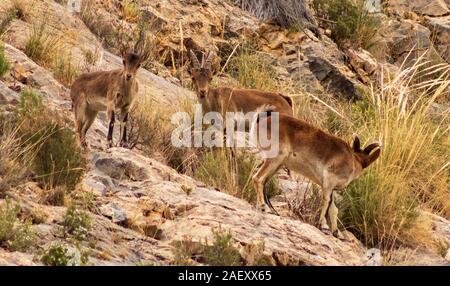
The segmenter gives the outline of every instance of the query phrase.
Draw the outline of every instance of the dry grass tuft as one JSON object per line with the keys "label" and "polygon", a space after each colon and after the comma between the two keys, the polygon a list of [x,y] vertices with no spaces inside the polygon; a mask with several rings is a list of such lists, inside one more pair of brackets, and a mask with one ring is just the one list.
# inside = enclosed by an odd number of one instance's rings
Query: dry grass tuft
{"label": "dry grass tuft", "polygon": [[[450,82],[447,78],[437,78],[430,81],[413,83],[411,79],[416,78],[424,63],[419,59],[414,66],[404,70],[397,78],[375,90],[353,108],[352,118],[355,123],[354,130],[366,140],[378,139],[383,145],[382,154],[379,160],[365,172],[363,176],[348,187],[344,196],[342,219],[343,224],[365,242],[369,246],[375,246],[389,249],[400,243],[424,244],[424,238],[428,238],[427,245],[431,244],[430,226],[421,216],[419,210],[424,208],[448,216],[450,212],[449,206],[450,194],[449,184],[450,180],[450,152],[448,123],[450,110],[444,107],[437,115],[432,116],[432,107],[448,86]],[[428,72],[435,70],[438,67],[430,67]]]}

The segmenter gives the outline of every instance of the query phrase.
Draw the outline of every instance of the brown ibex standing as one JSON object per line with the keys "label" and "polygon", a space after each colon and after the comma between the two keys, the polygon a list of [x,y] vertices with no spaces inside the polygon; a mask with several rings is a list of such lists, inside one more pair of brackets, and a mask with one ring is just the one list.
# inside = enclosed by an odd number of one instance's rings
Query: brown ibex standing
{"label": "brown ibex standing", "polygon": [[209,52],[206,58],[202,58],[201,65],[195,53],[191,49],[190,56],[192,65],[191,74],[192,78],[197,94],[197,98],[202,107],[204,113],[213,111],[221,113],[226,112],[242,112],[246,113],[254,111],[264,105],[268,105],[273,106],[274,110],[281,113],[292,115],[293,113],[291,98],[278,93],[269,92],[247,89],[239,89],[227,87],[211,88],[209,85],[213,78],[213,72],[212,65],[215,55],[213,51]]}
{"label": "brown ibex standing", "polygon": [[[327,216],[330,220],[332,233],[337,237],[341,236],[337,226],[338,207],[336,207],[334,190],[340,190],[346,187],[352,181],[360,176],[363,170],[369,166],[379,157],[381,151],[379,143],[372,143],[364,149],[360,149],[360,140],[356,135],[352,146],[338,137],[328,134],[302,120],[289,116],[278,114],[279,151],[276,156],[264,159],[262,164],[256,172],[253,179],[257,193],[257,206],[267,210],[271,207],[265,203],[266,199],[263,188],[268,179],[276,173],[280,166],[284,165],[292,171],[297,172],[322,187],[322,207],[320,215],[320,226],[323,231],[328,231]],[[252,124],[250,133],[257,138],[259,125],[263,123],[268,129],[267,133],[271,135],[272,117],[272,110],[266,108],[268,115],[265,117],[256,115]],[[267,149],[257,146],[258,150],[263,153]]]}
{"label": "brown ibex standing", "polygon": [[138,92],[139,85],[136,76],[141,64],[147,57],[149,52],[147,45],[143,43],[145,34],[142,30],[133,51],[121,42],[121,54],[123,61],[123,68],[118,70],[93,72],[83,74],[75,80],[71,88],[71,96],[73,109],[75,117],[75,127],[81,144],[83,148],[87,148],[86,133],[94,121],[99,111],[106,110],[109,125],[107,138],[108,142],[108,147],[112,147],[112,139],[115,120],[115,111],[120,109],[120,116],[119,120],[121,125],[120,131],[120,146],[127,147],[127,130],[126,125],[129,115],[129,109]]}

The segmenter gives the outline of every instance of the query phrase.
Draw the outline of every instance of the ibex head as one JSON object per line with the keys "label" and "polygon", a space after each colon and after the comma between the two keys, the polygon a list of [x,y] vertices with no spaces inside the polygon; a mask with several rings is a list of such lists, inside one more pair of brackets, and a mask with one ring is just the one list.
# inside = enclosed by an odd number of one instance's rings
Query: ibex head
{"label": "ibex head", "polygon": [[[362,150],[360,146],[360,142],[359,137],[355,136],[352,149],[361,164],[362,169],[364,169],[371,165],[373,162],[377,160],[381,153],[381,147],[379,143],[372,143]],[[373,152],[371,151],[376,150]]]}
{"label": "ibex head", "polygon": [[202,62],[201,65],[195,53],[191,50],[190,52],[191,64],[192,65],[191,72],[192,79],[199,99],[204,99],[207,95],[209,91],[209,85],[213,78],[212,64],[214,60],[215,56],[214,52],[210,51],[206,57],[202,56]]}
{"label": "ibex head", "polygon": [[126,44],[123,43],[123,40],[120,44],[120,48],[121,56],[123,60],[124,70],[124,75],[126,80],[129,81],[135,78],[138,70],[143,62],[147,60],[150,54],[150,49],[146,37],[144,30],[140,30],[139,37],[135,44],[133,48],[131,48]]}

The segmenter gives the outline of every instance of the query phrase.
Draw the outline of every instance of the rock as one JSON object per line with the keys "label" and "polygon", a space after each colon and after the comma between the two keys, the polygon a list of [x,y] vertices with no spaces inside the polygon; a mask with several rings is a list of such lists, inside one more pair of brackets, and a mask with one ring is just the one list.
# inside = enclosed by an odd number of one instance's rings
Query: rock
{"label": "rock", "polygon": [[348,56],[348,60],[350,65],[355,71],[358,75],[363,83],[369,83],[369,79],[375,72],[379,68],[378,64],[376,60],[369,52],[364,50],[360,48],[360,49],[356,50],[352,49],[349,49],[346,54]]}
{"label": "rock", "polygon": [[433,36],[434,38],[434,44],[436,48],[439,53],[447,63],[450,63],[450,15],[445,17],[440,17],[436,18],[432,17],[427,17],[427,24],[430,30],[434,32]]}
{"label": "rock", "polygon": [[423,248],[416,248],[412,249],[407,247],[401,247],[390,252],[390,258],[387,265],[404,266],[450,266],[450,262],[446,260],[442,257],[431,251]]}
{"label": "rock", "polygon": [[367,249],[366,256],[368,260],[366,263],[366,266],[381,266],[383,262],[380,249],[372,248],[368,250]]}
{"label": "rock", "polygon": [[450,249],[448,249],[446,255],[445,254],[445,258],[449,263],[450,261]]}
{"label": "rock", "polygon": [[444,2],[448,0],[386,0],[388,1],[383,1],[383,5],[385,5],[386,9],[397,11],[409,11],[414,12],[418,14],[436,17],[436,16],[440,16],[449,15],[450,11],[448,3]]}
{"label": "rock", "polygon": [[[298,264],[315,265],[363,265],[365,258],[363,248],[347,243],[326,235],[314,227],[292,219],[258,213],[253,207],[246,202],[226,194],[202,187],[197,187],[197,181],[180,174],[158,162],[139,155],[129,150],[118,148],[113,148],[107,153],[98,152],[98,158],[92,163],[101,162],[116,165],[115,161],[124,166],[145,166],[148,179],[144,181],[121,181],[121,188],[131,190],[137,188],[146,190],[148,195],[137,198],[126,193],[113,191],[111,196],[103,197],[96,197],[96,203],[102,205],[117,204],[127,217],[133,219],[132,224],[137,226],[145,234],[158,239],[165,243],[171,244],[176,241],[180,241],[187,237],[191,237],[193,241],[211,240],[213,229],[219,227],[226,230],[230,230],[235,240],[240,244],[247,245],[259,241],[264,242],[266,252],[271,254],[285,257],[283,264],[290,265]],[[89,180],[96,176],[96,170],[91,170],[84,180]],[[188,196],[182,186],[188,186],[193,189]]]}
{"label": "rock", "polygon": [[118,206],[114,203],[110,203],[106,205],[104,205],[99,208],[101,213],[106,217],[110,218],[113,222],[120,225],[126,223],[127,219],[127,217],[123,210]]}
{"label": "rock", "polygon": [[441,58],[434,49],[430,40],[431,34],[430,30],[426,27],[411,20],[393,20],[391,19],[383,22],[384,28],[381,33],[381,41],[387,48],[388,53],[386,60],[390,63],[400,66],[404,63],[407,65],[415,61],[416,58],[428,51],[428,59]]}
{"label": "rock", "polygon": [[5,266],[33,266],[37,265],[33,260],[33,255],[19,252],[8,252],[0,247],[0,265]]}
{"label": "rock", "polygon": [[4,82],[0,81],[0,104],[8,104],[15,103],[19,102],[20,97],[19,94],[14,91],[7,86],[6,85]]}
{"label": "rock", "polygon": [[316,77],[320,82],[322,86],[328,87],[328,91],[333,93],[337,96],[349,100],[353,100],[359,98],[354,82],[342,74],[339,69],[326,59],[319,57],[313,56],[309,58],[309,67],[311,71]]}

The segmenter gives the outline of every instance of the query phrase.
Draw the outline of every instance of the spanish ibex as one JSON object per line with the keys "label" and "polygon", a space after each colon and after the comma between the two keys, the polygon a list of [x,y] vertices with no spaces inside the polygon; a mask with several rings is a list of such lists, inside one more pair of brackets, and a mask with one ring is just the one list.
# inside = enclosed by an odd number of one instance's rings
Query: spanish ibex
{"label": "spanish ibex", "polygon": [[[334,190],[341,190],[361,175],[362,171],[373,163],[379,156],[381,152],[381,146],[377,143],[371,144],[364,149],[360,149],[360,140],[356,135],[352,146],[340,138],[326,133],[302,120],[289,116],[278,114],[279,153],[269,158],[265,158],[253,177],[253,181],[257,192],[257,206],[265,210],[273,209],[264,193],[263,188],[268,179],[275,174],[283,164],[289,169],[302,175],[320,186],[322,190],[322,207],[320,215],[320,226],[323,231],[329,231],[326,216],[331,221],[331,231],[334,236],[343,238],[337,227],[337,220],[338,210]],[[278,119],[269,108],[261,111],[267,111],[266,117],[256,115],[252,122],[250,134],[256,138],[259,134],[259,124],[269,130],[267,134],[271,134],[272,121]],[[258,151],[263,153],[267,149],[257,145]]]}
{"label": "spanish ibex", "polygon": [[254,111],[260,107],[266,105],[273,106],[274,110],[281,113],[292,115],[293,114],[291,98],[283,95],[279,93],[267,92],[249,89],[241,89],[226,87],[210,88],[210,83],[213,78],[213,71],[212,66],[215,56],[214,52],[210,51],[205,59],[203,56],[201,65],[195,53],[191,49],[190,56],[192,65],[191,74],[192,78],[197,94],[197,98],[202,107],[204,113],[213,111],[221,113],[228,112],[241,112],[246,113]]}
{"label": "spanish ibex", "polygon": [[94,121],[99,111],[106,110],[109,125],[107,138],[108,142],[108,147],[112,147],[112,141],[116,110],[120,110],[120,147],[127,147],[127,131],[126,124],[128,120],[130,107],[138,92],[139,85],[136,76],[142,62],[146,60],[149,52],[148,47],[145,43],[145,34],[142,30],[132,52],[129,47],[121,42],[120,47],[121,56],[123,60],[123,68],[117,70],[92,72],[83,74],[75,80],[71,88],[71,97],[75,120],[76,131],[79,137],[80,143],[83,148],[87,149],[86,133]]}

